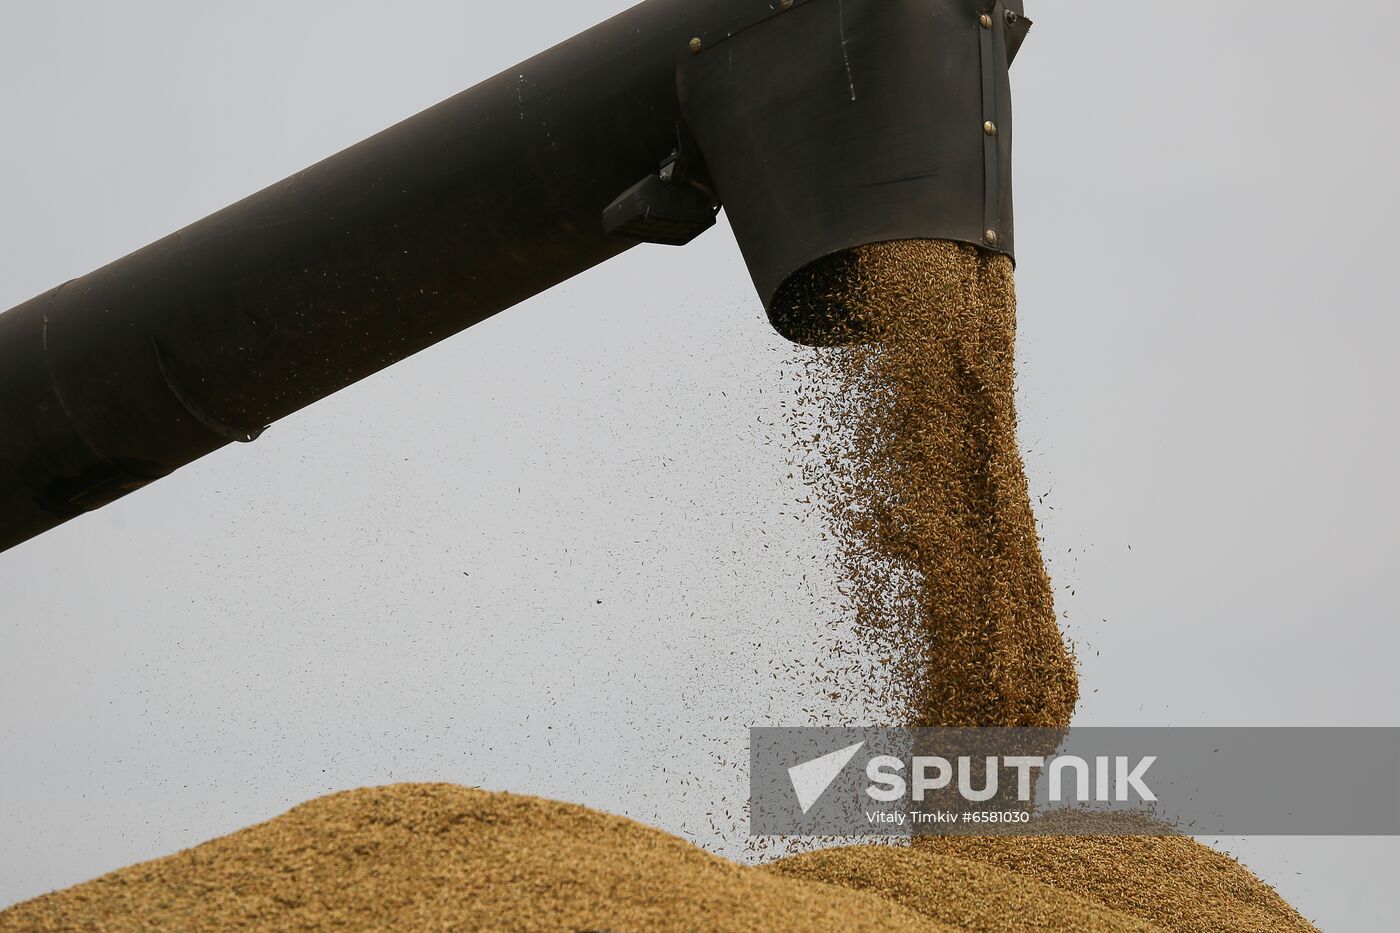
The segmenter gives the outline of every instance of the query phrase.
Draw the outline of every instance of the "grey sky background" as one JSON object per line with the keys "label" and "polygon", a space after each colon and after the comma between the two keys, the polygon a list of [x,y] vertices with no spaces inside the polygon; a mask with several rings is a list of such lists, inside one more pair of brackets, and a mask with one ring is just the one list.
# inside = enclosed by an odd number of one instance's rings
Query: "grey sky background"
{"label": "grey sky background", "polygon": [[[228,448],[125,500],[0,556],[0,904],[14,901],[224,834],[330,790],[402,780],[444,780],[555,797],[620,812],[742,857],[746,727],[861,714],[833,708],[811,681],[832,631],[834,586],[820,571],[820,522],[795,505],[781,412],[796,351],[770,331],[724,224],[684,250],[642,247],[273,426],[257,444]],[[1015,67],[1021,432],[1060,607],[1083,660],[1083,725],[1400,725],[1394,569],[1397,541],[1393,264],[1398,206],[1394,8],[1176,2],[1030,5],[1036,25]],[[629,5],[607,0],[547,0],[527,5],[431,2],[4,2],[0,46],[0,308],[116,258],[493,74]],[[1380,931],[1391,921],[1397,840],[1253,838],[1221,841],[1327,931]]]}

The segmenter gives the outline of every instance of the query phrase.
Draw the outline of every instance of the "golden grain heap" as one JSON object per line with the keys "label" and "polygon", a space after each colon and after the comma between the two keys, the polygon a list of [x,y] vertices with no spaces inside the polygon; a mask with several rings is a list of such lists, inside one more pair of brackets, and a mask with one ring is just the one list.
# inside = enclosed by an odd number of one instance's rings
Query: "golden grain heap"
{"label": "golden grain heap", "polygon": [[0,933],[113,933],[259,931],[474,931],[660,933],[1029,933],[1033,931],[1213,931],[1291,933],[1314,929],[1236,863],[1187,839],[1134,839],[1125,844],[1035,841],[959,839],[956,851],[863,846],[804,854],[762,867],[738,865],[655,829],[579,806],[445,785],[409,784],[339,793],[304,804],[275,819],[162,859],[133,866],[0,912]]}
{"label": "golden grain heap", "polygon": [[1310,930],[1315,929],[1270,887],[1228,856],[1181,835],[1074,836],[1038,835],[983,837],[928,837],[918,840],[917,850],[996,867],[1060,890],[1071,891],[1175,933],[1228,930],[1234,933]]}
{"label": "golden grain heap", "polygon": [[794,435],[803,453],[803,475],[827,513],[839,546],[832,558],[858,633],[871,651],[895,667],[896,706],[910,725],[1059,727],[1067,725],[1078,696],[1075,666],[1057,625],[1050,582],[1043,566],[1017,439],[1014,395],[1015,305],[1013,271],[1008,258],[947,241],[895,241],[858,247],[816,264],[787,283],[776,304],[809,339],[843,344],[815,350],[805,359],[802,399],[794,414]]}
{"label": "golden grain heap", "polygon": [[[649,933],[877,931],[896,933],[1075,931],[1213,931],[1290,933],[1314,929],[1265,885],[1228,857],[1180,836],[955,837],[919,839],[912,847],[863,846],[808,852],[759,867],[734,864],[660,831],[578,806],[444,785],[399,785],[337,794],[304,804],[278,818],[163,859],[133,866],[0,912],[0,933],[180,931],[449,930]],[[1058,630],[1016,441],[1013,390],[1015,316],[1010,262],[951,242],[920,241],[869,245],[823,262],[790,283],[781,301],[824,335],[856,340],[808,356],[796,425],[807,481],[823,504],[839,545],[833,564],[861,637],[892,673],[896,706],[911,724],[1064,726],[1077,700],[1074,664]]]}
{"label": "golden grain heap", "polygon": [[273,820],[164,859],[137,865],[0,913],[0,933],[177,931],[191,933],[238,930],[279,931],[615,931],[619,933],[681,932],[701,929],[915,933],[943,928],[924,924],[917,914],[871,896],[836,890],[811,897],[801,882],[738,866],[665,833],[580,807],[509,794],[494,794],[447,785],[401,785],[337,794],[306,803]]}

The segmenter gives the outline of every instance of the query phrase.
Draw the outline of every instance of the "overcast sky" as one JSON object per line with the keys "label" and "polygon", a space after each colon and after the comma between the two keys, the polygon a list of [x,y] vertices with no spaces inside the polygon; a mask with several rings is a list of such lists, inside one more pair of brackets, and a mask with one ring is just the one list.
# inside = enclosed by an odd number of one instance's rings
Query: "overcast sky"
{"label": "overcast sky", "polygon": [[[227,833],[333,789],[426,778],[547,795],[626,814],[741,856],[746,727],[804,721],[825,702],[809,686],[831,618],[816,521],[796,514],[781,414],[795,351],[769,330],[725,224],[683,250],[643,247],[273,426],[257,444],[228,448],[127,499],[0,556],[0,905]],[[1158,2],[1029,5],[1036,25],[1015,66],[1022,440],[1061,607],[1083,662],[1082,725],[1397,725],[1396,503],[1394,233],[1400,154],[1394,127],[1396,8]],[[0,308],[116,258],[456,92],[624,8],[626,2],[127,2],[7,0],[0,42]],[[1228,839],[1226,844],[1327,931],[1376,931],[1392,920],[1396,840]]]}

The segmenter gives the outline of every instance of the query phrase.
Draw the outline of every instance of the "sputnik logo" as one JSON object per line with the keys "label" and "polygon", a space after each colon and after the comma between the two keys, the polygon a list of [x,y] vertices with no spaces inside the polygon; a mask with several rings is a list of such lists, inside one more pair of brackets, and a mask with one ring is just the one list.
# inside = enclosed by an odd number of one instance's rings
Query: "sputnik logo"
{"label": "sputnik logo", "polygon": [[788,773],[803,815],[807,813],[864,745],[864,741],[789,768]]}

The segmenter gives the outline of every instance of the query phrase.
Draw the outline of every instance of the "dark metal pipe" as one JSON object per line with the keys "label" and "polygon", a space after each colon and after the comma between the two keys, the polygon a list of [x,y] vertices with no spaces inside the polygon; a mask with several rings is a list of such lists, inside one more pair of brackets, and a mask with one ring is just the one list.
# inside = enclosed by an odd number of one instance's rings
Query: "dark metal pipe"
{"label": "dark metal pipe", "polygon": [[[306,170],[116,262],[0,314],[0,551],[132,491],[229,442],[253,440],[270,423],[625,250],[635,242],[609,233],[680,243],[710,224],[719,197],[730,195],[735,228],[766,306],[785,277],[806,261],[873,238],[937,236],[980,242],[988,217],[1006,237],[983,245],[1010,251],[1009,199],[987,193],[1009,169],[964,123],[997,104],[1017,32],[1002,21],[1019,3],[965,0],[651,0]],[[904,115],[939,106],[925,94],[956,94],[957,132],[937,131],[933,150],[908,133],[889,133]],[[803,122],[808,148],[828,123],[839,130],[839,148],[793,156],[794,173],[774,172],[788,132]],[[927,45],[899,41],[896,55],[878,54],[904,27],[928,31]],[[767,66],[788,71],[765,89],[759,63],[768,49]],[[848,79],[869,87],[869,97],[846,101]],[[950,199],[944,174],[958,186],[977,188]],[[742,170],[747,160],[765,182],[756,188]],[[982,15],[997,18],[988,36],[977,33]],[[812,70],[811,94],[802,90],[801,69]],[[936,128],[944,123],[920,118],[910,125]],[[975,53],[991,40],[997,54]],[[688,101],[683,114],[677,72]]]}

